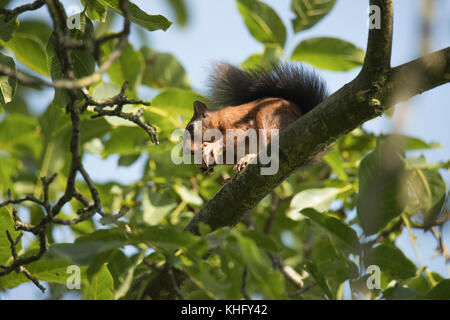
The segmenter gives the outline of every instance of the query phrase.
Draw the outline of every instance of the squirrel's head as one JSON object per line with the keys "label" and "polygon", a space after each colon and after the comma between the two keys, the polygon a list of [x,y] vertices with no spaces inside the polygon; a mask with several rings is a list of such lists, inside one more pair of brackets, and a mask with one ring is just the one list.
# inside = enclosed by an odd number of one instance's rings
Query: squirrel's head
{"label": "squirrel's head", "polygon": [[[203,141],[203,134],[207,129],[211,128],[211,115],[214,111],[209,109],[203,102],[199,101],[194,101],[194,112],[193,116],[189,122],[186,127],[186,132],[183,140],[184,150],[190,151],[192,155],[195,149],[200,148]],[[201,139],[198,139],[199,144],[198,146],[194,138],[196,134],[201,136]]]}

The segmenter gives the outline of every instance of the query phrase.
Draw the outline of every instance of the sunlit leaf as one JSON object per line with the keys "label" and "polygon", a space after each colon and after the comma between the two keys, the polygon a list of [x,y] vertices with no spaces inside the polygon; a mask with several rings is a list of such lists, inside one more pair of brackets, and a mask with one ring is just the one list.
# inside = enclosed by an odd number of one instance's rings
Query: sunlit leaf
{"label": "sunlit leaf", "polygon": [[246,25],[253,37],[260,42],[267,45],[279,45],[280,47],[284,46],[286,39],[286,30],[282,21],[278,15],[269,5],[257,0],[238,0],[237,2],[239,11],[243,17]]}
{"label": "sunlit leaf", "polygon": [[[161,29],[165,31],[171,24],[171,22],[161,15],[150,15],[143,11],[137,6],[133,2],[128,2],[129,10],[131,17],[131,21],[148,30],[149,31],[153,31]],[[110,7],[122,15],[119,4],[119,0],[97,0],[101,3]]]}
{"label": "sunlit leaf", "polygon": [[332,38],[321,37],[317,38],[311,38],[304,40],[298,44],[290,58],[295,61],[301,61],[306,62],[316,67],[323,69],[335,71],[346,71],[362,65],[364,58],[364,51],[350,43],[340,39]]}
{"label": "sunlit leaf", "polygon": [[416,268],[414,264],[403,254],[403,252],[396,247],[392,245],[386,244],[381,244],[365,253],[363,262],[365,266],[375,265],[379,267],[382,272],[389,275],[394,279],[405,279],[413,277],[416,275]]}
{"label": "sunlit leaf", "polygon": [[317,23],[326,15],[331,11],[335,4],[336,0],[292,0],[291,5],[291,10],[295,13],[296,17],[295,19],[292,19],[292,24],[295,32],[297,32],[308,29],[315,25]]}
{"label": "sunlit leaf", "polygon": [[[17,85],[17,81],[14,77],[10,77],[3,74],[0,78],[0,104],[5,104],[11,102],[15,94],[16,89]],[[15,71],[16,69],[15,63],[12,58],[7,56],[0,53],[0,65],[6,66]]]}

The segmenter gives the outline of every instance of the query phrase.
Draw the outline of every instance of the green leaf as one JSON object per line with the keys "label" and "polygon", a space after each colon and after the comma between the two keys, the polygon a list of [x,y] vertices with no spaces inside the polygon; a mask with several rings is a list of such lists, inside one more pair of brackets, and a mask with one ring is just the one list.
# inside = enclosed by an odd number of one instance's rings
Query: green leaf
{"label": "green leaf", "polygon": [[119,166],[123,166],[127,167],[131,165],[137,161],[138,158],[139,160],[140,154],[130,154],[128,155],[121,155],[119,158],[118,162]]}
{"label": "green leaf", "polygon": [[277,243],[269,236],[260,232],[252,231],[248,230],[244,230],[243,232],[242,230],[242,236],[250,238],[254,241],[259,248],[267,250],[273,252],[278,252],[280,249]]}
{"label": "green leaf", "polygon": [[405,185],[406,172],[405,163],[398,149],[391,143],[386,141],[377,145],[374,151],[368,154],[361,162],[359,168],[359,193],[357,201],[357,213],[360,225],[366,235],[374,234],[383,228],[393,219],[402,213],[406,205],[407,193]]}
{"label": "green leaf", "polygon": [[0,155],[0,183],[1,187],[0,191],[5,195],[7,190],[9,189],[13,190],[13,184],[12,177],[18,168],[18,165],[17,161],[9,156],[5,157]]}
{"label": "green leaf", "polygon": [[324,37],[306,39],[299,43],[292,54],[291,59],[295,61],[304,61],[316,67],[323,69],[335,71],[346,71],[362,65],[364,58],[364,51],[350,43],[340,39]]}
{"label": "green leaf", "polygon": [[237,2],[239,11],[243,17],[246,25],[253,37],[258,41],[266,45],[278,45],[283,48],[286,40],[286,30],[282,21],[278,15],[269,5],[257,0],[238,0]]}
{"label": "green leaf", "polygon": [[271,47],[265,46],[263,51],[260,53],[256,53],[252,55],[244,61],[241,65],[244,69],[253,69],[259,67],[263,65],[270,65],[277,62],[282,53],[282,51],[280,47]]}
{"label": "green leaf", "polygon": [[[103,82],[96,86],[92,93],[92,97],[97,100],[101,100],[113,97],[120,93],[120,87],[113,83]],[[104,118],[107,122],[113,126],[121,126],[136,127],[137,125],[132,122],[122,118],[113,116],[105,116]],[[124,105],[122,111],[127,112],[132,112],[137,109],[141,107],[141,105]],[[104,110],[112,110],[114,107],[105,107]],[[93,109],[94,107],[90,105],[90,109]]]}
{"label": "green leaf", "polygon": [[98,21],[103,22],[107,21],[106,20],[107,13],[107,9],[105,5],[103,4],[98,0],[81,0],[81,1],[83,5],[86,9],[86,13],[89,19]]}
{"label": "green leaf", "polygon": [[183,27],[186,25],[188,18],[188,12],[186,4],[184,0],[169,0],[168,3],[172,9],[175,13],[176,18],[176,22],[181,26]]}
{"label": "green leaf", "polygon": [[[107,73],[111,81],[120,87],[121,87],[125,81],[128,81],[127,91],[131,91],[135,95],[137,94],[137,90],[141,83],[144,70],[144,61],[141,52],[135,51],[131,44],[127,43],[120,58],[112,64]],[[106,57],[115,49],[116,41],[110,41],[102,46],[103,51],[103,56]]]}
{"label": "green leaf", "polygon": [[0,40],[4,42],[8,42],[11,38],[13,34],[16,30],[19,25],[19,23],[17,19],[11,19],[7,22],[4,21],[4,16],[0,14]]}
{"label": "green leaf", "polygon": [[405,150],[420,150],[427,149],[442,148],[442,146],[438,143],[433,142],[429,143],[427,143],[422,140],[418,138],[408,136],[399,134],[390,134],[381,137],[382,141],[384,139],[388,139],[392,141],[396,144],[401,148]]}
{"label": "green leaf", "polygon": [[266,255],[262,254],[255,241],[249,238],[240,236],[237,232],[232,232],[238,241],[242,258],[246,265],[250,274],[255,278],[266,294],[269,299],[281,299],[285,298],[285,295],[283,279],[280,273],[272,269],[272,264]]}
{"label": "green leaf", "polygon": [[197,206],[201,206],[203,204],[203,200],[198,196],[198,194],[182,185],[175,185],[174,188],[175,190],[181,198],[183,200],[190,204]]}
{"label": "green leaf", "polygon": [[[163,30],[167,30],[172,23],[163,16],[161,15],[150,15],[141,10],[138,6],[131,2],[127,2],[129,3],[129,10],[131,17],[130,16],[131,21],[148,30],[148,31]],[[105,5],[110,7],[114,10],[120,14],[122,14],[119,5],[119,0],[97,0]]]}
{"label": "green leaf", "polygon": [[299,212],[306,208],[312,208],[320,212],[327,211],[330,207],[331,203],[335,200],[337,195],[342,191],[338,188],[318,188],[316,189],[307,189],[298,193],[292,198],[290,206],[291,210],[289,210],[288,215],[291,219],[296,220],[303,219]]}
{"label": "green leaf", "polygon": [[383,296],[385,299],[394,300],[403,300],[416,299],[421,298],[421,295],[415,291],[407,287],[403,287],[399,284],[397,283],[394,287],[390,288],[387,289],[383,291]]}
{"label": "green leaf", "polygon": [[389,244],[380,244],[380,245],[367,251],[363,258],[364,265],[367,267],[370,265],[375,265],[379,267],[382,272],[390,276],[393,280],[413,278],[416,274],[416,266],[405,256],[401,250],[394,246]]}
{"label": "green leaf", "polygon": [[65,260],[70,261],[78,265],[87,265],[93,261],[97,255],[112,249],[120,247],[123,243],[122,241],[114,240],[108,241],[85,241],[73,243],[56,244],[51,246],[47,252],[46,255],[48,259],[53,258],[51,259]]}
{"label": "green leaf", "polygon": [[424,168],[422,169],[412,169],[409,176],[409,198],[407,211],[414,213],[420,210],[422,223],[426,226],[433,224],[440,214],[446,197],[446,185],[440,173],[436,170]]}
{"label": "green leaf", "polygon": [[109,263],[108,267],[114,279],[115,287],[114,299],[119,299],[126,295],[130,288],[134,280],[133,277],[137,266],[141,263],[145,256],[145,252],[142,252],[136,255],[129,259],[120,251],[119,251],[114,260]]}
{"label": "green leaf", "polygon": [[81,285],[82,295],[85,300],[114,300],[114,283],[113,278],[107,267],[104,264],[101,269],[93,276],[91,280],[83,279],[84,280]]}
{"label": "green leaf", "polygon": [[315,280],[319,285],[322,290],[327,296],[329,299],[333,299],[333,295],[325,279],[322,275],[317,268],[314,263],[307,261],[305,265],[305,269]]}
{"label": "green leaf", "polygon": [[[67,261],[55,260],[48,260],[44,258],[39,259],[39,260],[27,265],[26,267],[30,273],[40,281],[46,281],[52,283],[66,284],[67,278],[71,275],[67,273],[67,267],[71,264]],[[7,289],[13,288],[17,286],[22,283],[31,281],[22,273],[17,273],[13,272],[0,278],[0,288],[4,290]]]}
{"label": "green leaf", "polygon": [[337,175],[342,181],[347,181],[348,177],[344,169],[344,166],[341,154],[340,153],[337,146],[336,146],[329,151],[327,153],[323,158]]}
{"label": "green leaf", "polygon": [[[7,237],[6,232],[7,231],[9,232],[13,240],[15,241],[19,234],[19,232],[15,231],[14,227],[14,223],[11,215],[8,209],[2,206],[0,209],[0,265],[4,264],[10,259],[12,259],[12,255],[10,246],[11,245]],[[19,252],[21,248],[21,243],[20,241],[17,247],[16,246],[16,251]],[[0,284],[0,288],[2,287]]]}
{"label": "green leaf", "polygon": [[306,216],[329,232],[337,239],[342,243],[353,253],[357,254],[360,250],[360,246],[357,234],[354,230],[339,220],[334,217],[325,214],[321,214],[315,210],[310,208],[306,208],[301,211],[301,214]]}
{"label": "green leaf", "polygon": [[[104,144],[105,148],[103,152],[103,156],[107,156],[114,153],[117,153],[122,155],[127,154],[141,152],[143,146],[145,146],[148,141],[148,135],[144,132],[145,131],[135,127],[121,126],[116,128],[110,132],[110,137]],[[112,122],[109,119],[108,122]],[[128,139],[124,139],[125,136]]]}
{"label": "green leaf", "polygon": [[[79,78],[87,76],[94,72],[96,63],[91,53],[87,50],[76,49],[71,51],[71,55],[74,73],[77,78]],[[55,80],[63,79],[63,76],[60,62],[57,56],[54,45],[54,35],[52,35],[46,46],[48,71],[52,79]],[[67,90],[61,89],[55,89],[55,93],[53,101],[53,105],[63,108],[67,105],[69,100]],[[87,36],[81,34],[78,30],[72,32],[80,37],[84,38]]]}
{"label": "green leaf", "polygon": [[41,20],[21,20],[17,32],[24,34],[29,34],[35,37],[45,48],[51,35],[53,30],[48,24]]}
{"label": "green leaf", "polygon": [[317,23],[332,10],[336,2],[335,0],[292,0],[291,5],[291,10],[296,14],[296,18],[292,19],[292,24],[295,32],[297,32],[308,29],[315,25]]}
{"label": "green leaf", "polygon": [[45,49],[40,40],[40,39],[30,34],[27,34],[16,32],[12,38],[6,43],[6,47],[13,52],[16,58],[26,66],[36,72],[45,76],[48,76],[49,74],[47,66],[47,60],[46,53]]}
{"label": "green leaf", "polygon": [[147,226],[142,230],[134,235],[130,236],[130,242],[144,242],[149,244],[153,246],[154,245],[162,246],[168,249],[178,248],[182,247],[184,248],[197,246],[200,240],[200,238],[194,235],[184,231],[178,229],[174,227],[166,226]]}
{"label": "green leaf", "polygon": [[34,118],[25,114],[15,113],[10,113],[0,124],[0,150],[6,151],[15,156],[19,155],[23,155],[24,149],[32,151],[36,151],[36,148],[39,148],[39,144],[40,142],[38,121]]}
{"label": "green leaf", "polygon": [[177,206],[177,202],[166,192],[160,192],[150,191],[144,194],[142,202],[144,208],[143,215],[143,219],[147,224],[152,225],[156,225],[168,214]]}
{"label": "green leaf", "polygon": [[450,300],[450,279],[445,279],[441,281],[427,293],[426,297],[427,299],[440,300]]}
{"label": "green leaf", "polygon": [[[13,97],[14,97],[17,85],[17,80],[13,77],[11,77],[4,75],[0,77],[0,104],[6,104],[12,101]],[[6,66],[15,71],[16,67],[14,60],[10,57],[4,55],[0,52],[0,65]]]}
{"label": "green leaf", "polygon": [[143,84],[153,88],[174,87],[184,88],[188,89],[190,86],[185,70],[181,64],[173,55],[156,51],[144,46],[140,50],[144,58],[145,66],[143,78]]}

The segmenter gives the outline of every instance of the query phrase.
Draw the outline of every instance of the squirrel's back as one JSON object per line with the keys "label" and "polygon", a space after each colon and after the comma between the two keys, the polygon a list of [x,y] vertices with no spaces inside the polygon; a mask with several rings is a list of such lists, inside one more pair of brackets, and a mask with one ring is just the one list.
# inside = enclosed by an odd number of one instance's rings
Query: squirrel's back
{"label": "squirrel's back", "polygon": [[243,70],[237,67],[227,63],[219,63],[215,65],[215,69],[210,78],[209,89],[209,98],[214,105],[223,106],[235,106],[250,102],[261,98],[270,97],[275,97],[282,98],[296,104],[300,109],[302,114],[308,112],[324,100],[327,95],[326,87],[324,82],[317,74],[312,71],[307,70],[301,66],[287,63],[270,65],[251,69]]}

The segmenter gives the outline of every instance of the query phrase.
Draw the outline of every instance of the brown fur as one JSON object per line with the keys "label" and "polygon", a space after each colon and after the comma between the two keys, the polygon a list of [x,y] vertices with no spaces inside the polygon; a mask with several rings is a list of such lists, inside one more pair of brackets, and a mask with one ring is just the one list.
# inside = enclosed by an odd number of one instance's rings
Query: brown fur
{"label": "brown fur", "polygon": [[[224,141],[224,160],[226,157],[226,149],[232,146],[225,146],[226,134],[226,129],[239,129],[245,132],[250,128],[255,129],[259,140],[259,129],[277,129],[281,132],[302,115],[298,106],[293,103],[281,98],[262,98],[251,102],[236,106],[229,106],[221,109],[215,110],[208,109],[202,102],[194,101],[194,115],[186,127],[190,132],[195,121],[201,121],[203,134],[207,129],[217,129],[222,133]],[[235,153],[234,165],[240,160],[236,158],[236,150],[238,143],[245,143],[248,149],[247,142],[237,136],[234,143]],[[192,154],[198,148],[203,146],[195,145],[193,136],[191,131],[191,138],[190,149]],[[207,170],[210,166],[203,163],[202,168]],[[202,144],[216,141],[206,141],[202,136]],[[266,143],[270,143],[270,135],[268,135]]]}

